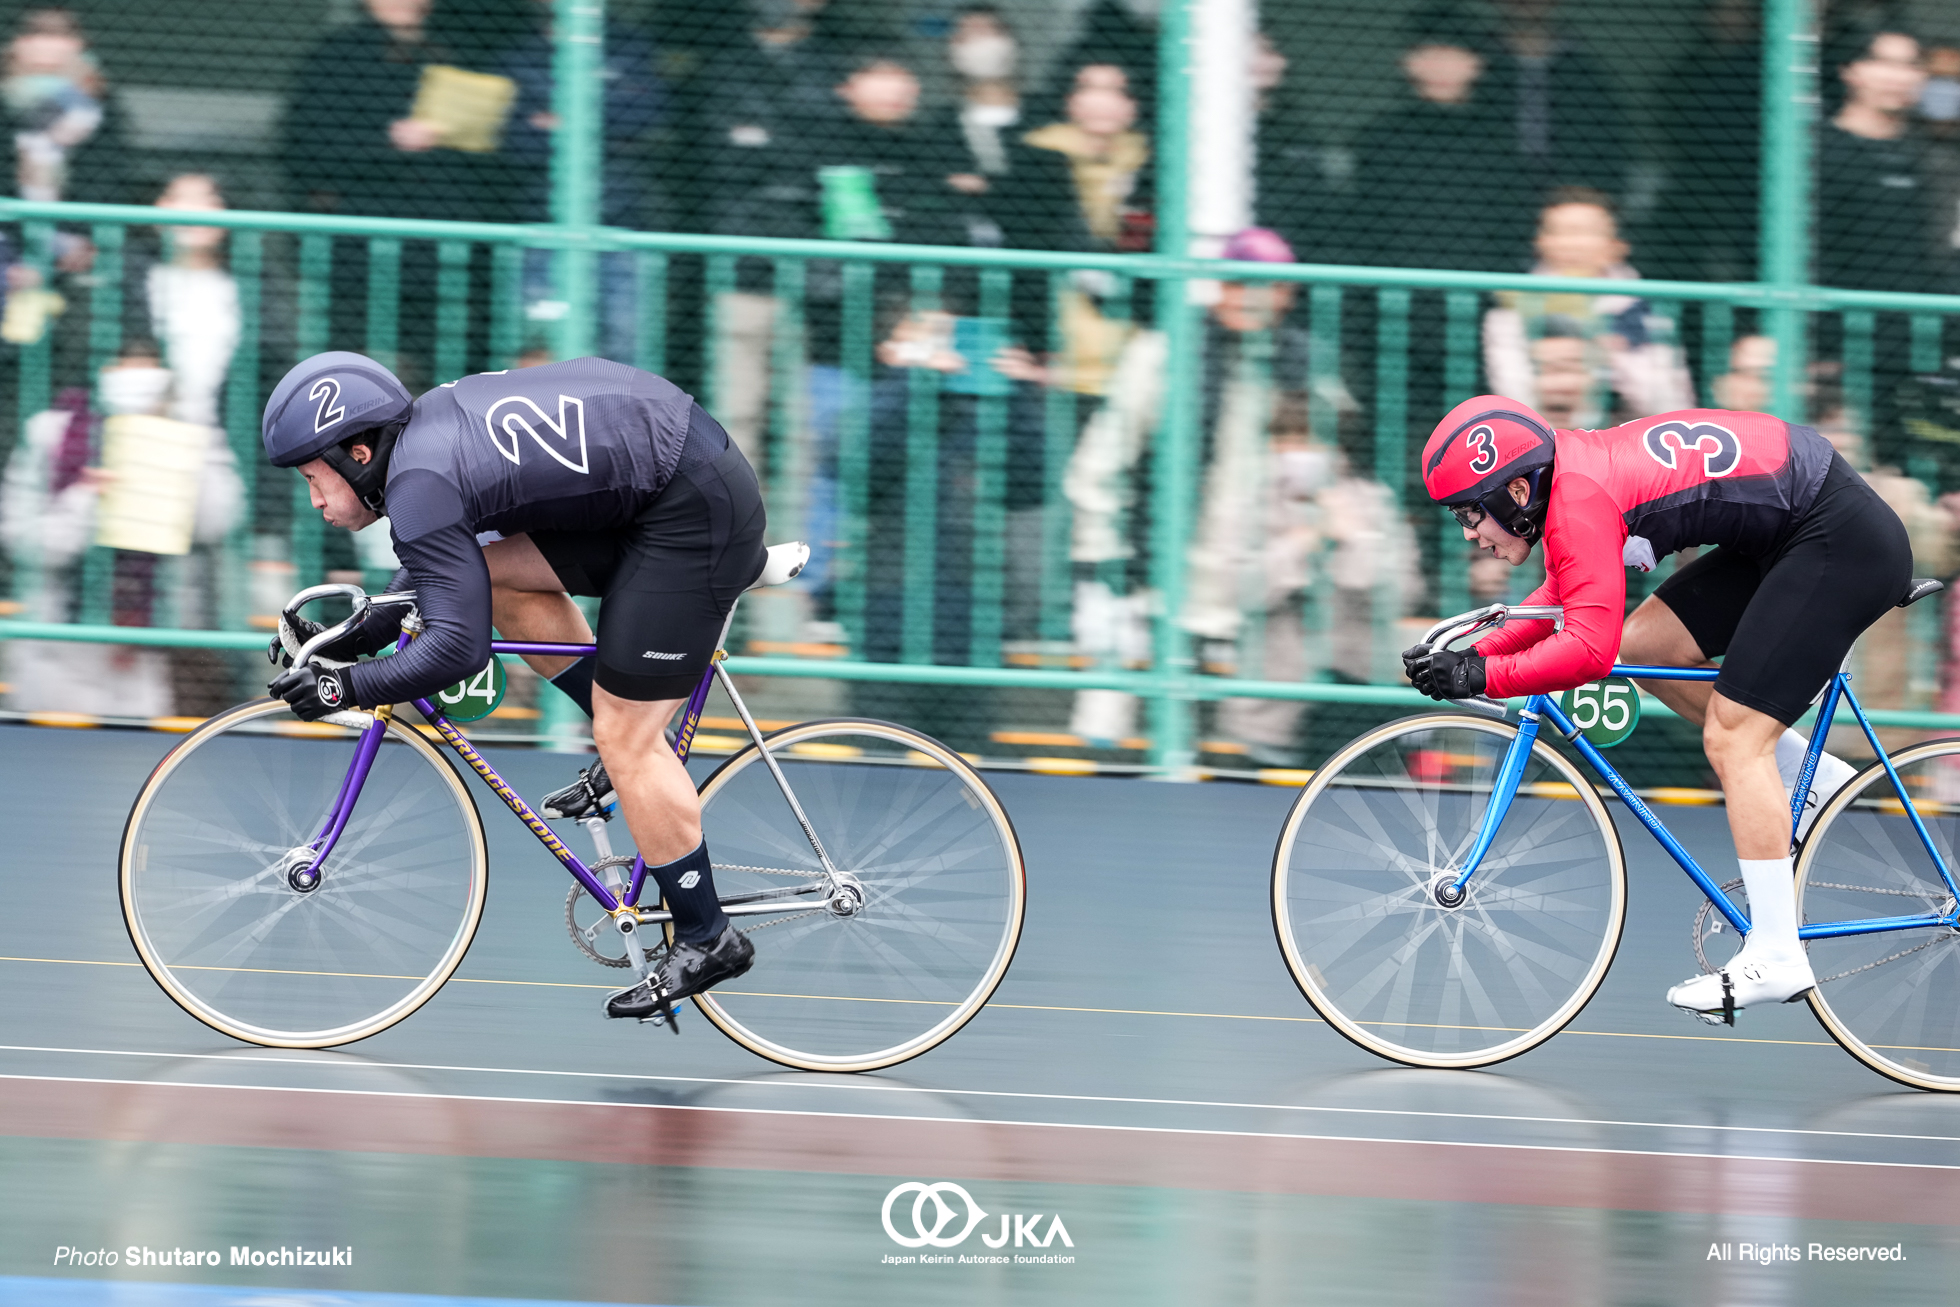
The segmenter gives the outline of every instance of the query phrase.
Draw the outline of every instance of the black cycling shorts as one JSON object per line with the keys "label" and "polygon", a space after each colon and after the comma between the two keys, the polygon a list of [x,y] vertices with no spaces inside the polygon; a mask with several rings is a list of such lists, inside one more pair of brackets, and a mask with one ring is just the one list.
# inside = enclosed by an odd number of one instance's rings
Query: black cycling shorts
{"label": "black cycling shorts", "polygon": [[1911,581],[1912,554],[1900,517],[1836,454],[1813,505],[1774,552],[1760,557],[1721,546],[1677,569],[1654,593],[1677,615],[1707,657],[1724,659],[1715,686],[1725,697],[1790,725],[1801,717],[1843,663],[1856,638],[1903,598]]}
{"label": "black cycling shorts", "polygon": [[718,423],[696,404],[678,468],[671,482],[627,526],[604,532],[537,531],[530,536],[569,594],[602,597],[598,625],[596,683],[619,698],[646,701],[686,698],[709,665],[729,613],[739,595],[760,576],[766,557],[764,504],[754,469]]}

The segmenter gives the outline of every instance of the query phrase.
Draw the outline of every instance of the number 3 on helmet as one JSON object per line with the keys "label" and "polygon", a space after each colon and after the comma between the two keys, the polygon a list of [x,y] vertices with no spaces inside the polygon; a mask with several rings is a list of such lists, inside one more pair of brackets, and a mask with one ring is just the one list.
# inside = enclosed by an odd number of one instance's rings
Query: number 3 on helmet
{"label": "number 3 on helmet", "polygon": [[[1542,533],[1554,460],[1554,435],[1551,426],[1532,409],[1503,397],[1484,395],[1460,403],[1436,426],[1423,451],[1423,482],[1432,500],[1454,509],[1479,508],[1510,534],[1534,543]],[[1530,482],[1531,492],[1525,504],[1519,506],[1506,487],[1519,476]]]}

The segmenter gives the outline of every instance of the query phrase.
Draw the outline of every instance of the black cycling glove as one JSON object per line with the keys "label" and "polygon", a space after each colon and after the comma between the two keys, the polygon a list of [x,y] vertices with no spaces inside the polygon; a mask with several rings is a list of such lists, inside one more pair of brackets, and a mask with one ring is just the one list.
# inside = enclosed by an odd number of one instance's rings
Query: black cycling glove
{"label": "black cycling glove", "polygon": [[[342,637],[316,652],[316,657],[339,663],[350,663],[360,656],[377,654],[399,639],[402,621],[410,609],[407,603],[373,606],[361,623]],[[291,667],[294,652],[327,628],[322,624],[294,615],[282,614],[280,632],[268,648],[268,658],[276,665]]]}
{"label": "black cycling glove", "polygon": [[285,672],[268,684],[268,690],[273,696],[284,699],[298,717],[306,721],[315,721],[352,706],[350,693],[342,672],[334,669],[323,669],[310,664]]}
{"label": "black cycling glove", "polygon": [[1410,683],[1420,692],[1437,700],[1464,699],[1483,694],[1486,684],[1486,659],[1481,655],[1419,645],[1404,652],[1403,657]]}

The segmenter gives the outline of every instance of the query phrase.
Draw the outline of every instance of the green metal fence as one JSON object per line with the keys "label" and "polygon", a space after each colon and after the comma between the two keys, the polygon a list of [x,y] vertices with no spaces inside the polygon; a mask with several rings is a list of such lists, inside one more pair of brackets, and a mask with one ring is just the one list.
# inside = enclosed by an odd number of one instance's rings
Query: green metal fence
{"label": "green metal fence", "polygon": [[[16,610],[0,637],[241,651],[210,674],[223,694],[252,692],[248,651],[282,593],[346,572],[383,579],[382,555],[324,531],[296,479],[261,466],[256,419],[266,390],[290,363],[327,347],[363,349],[422,385],[594,350],[608,295],[631,304],[631,363],[676,377],[727,423],[764,475],[775,539],[806,536],[819,547],[816,575],[785,595],[757,596],[737,636],[738,672],[774,679],[781,713],[850,710],[906,717],[968,749],[997,756],[1059,752],[1169,774],[1315,761],[1362,723],[1418,704],[1393,655],[1423,618],[1525,590],[1529,576],[1488,577],[1422,497],[1411,462],[1436,414],[1491,383],[1501,315],[1550,297],[1637,296],[1640,326],[1689,403],[1752,406],[1832,424],[1923,492],[1960,491],[1955,426],[1931,409],[1948,354],[1960,351],[1960,296],[1830,289],[1809,284],[1815,22],[1802,0],[1773,0],[1764,11],[1760,281],[1641,281],[1196,258],[1187,204],[1193,2],[1166,5],[1158,39],[1154,253],[1044,252],[632,230],[602,225],[601,8],[562,0],[557,9],[551,224],[517,224],[0,199],[0,222],[18,230],[23,264],[54,285],[62,239],[85,236],[94,262],[53,324],[14,351],[19,440],[65,386],[89,383],[126,348],[125,309],[180,232],[220,229],[240,327],[223,383],[222,421],[249,507],[223,541],[143,572],[154,598],[137,626],[120,609],[129,566],[107,545],[85,547],[57,587],[29,544],[9,557]],[[1960,725],[1937,708],[1946,645],[1941,615],[1928,606],[1875,636],[1881,722],[1920,729]],[[1105,339],[1098,385],[1067,369],[1087,299]],[[565,739],[565,709],[548,690],[535,700],[543,737]],[[1657,751],[1654,777],[1681,780],[1691,738]],[[1299,546],[1291,561],[1246,557],[1289,530]],[[1028,352],[1013,374],[988,353],[1018,340]],[[554,293],[541,302],[533,284],[547,265]],[[1259,705],[1314,704],[1304,718]]]}

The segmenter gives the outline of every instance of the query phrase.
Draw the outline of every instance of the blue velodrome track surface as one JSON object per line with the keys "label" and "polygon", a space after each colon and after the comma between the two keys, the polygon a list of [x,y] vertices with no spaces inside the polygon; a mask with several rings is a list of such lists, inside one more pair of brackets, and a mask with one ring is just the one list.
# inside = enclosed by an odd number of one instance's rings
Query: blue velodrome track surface
{"label": "blue velodrome track surface", "polygon": [[[789,1072],[754,1058],[688,1014],[681,1039],[598,1015],[611,976],[577,956],[562,931],[563,875],[513,819],[485,804],[493,867],[488,914],[458,979],[406,1023],[344,1051],[286,1052],[237,1045],[180,1013],[135,964],[116,905],[113,850],[131,797],[171,736],[0,726],[0,984],[0,1303],[72,1307],[441,1307],[483,1300],[665,1304],[1264,1303],[1951,1303],[1960,1273],[1960,1100],[1894,1087],[1837,1050],[1802,1006],[1747,1013],[1735,1031],[1701,1027],[1664,1006],[1662,991],[1691,971],[1692,888],[1637,827],[1626,835],[1632,898],[1626,937],[1605,988],[1568,1031],[1526,1057],[1480,1073],[1391,1068],[1315,1020],[1277,956],[1265,899],[1272,842],[1292,790],[991,773],[1028,853],[1027,936],[994,1004],[944,1047],[884,1074],[838,1077]],[[913,1262],[880,1223],[887,1196],[903,1183],[955,1185],[984,1216],[947,1262]],[[574,758],[504,750],[493,763],[530,796],[569,779]],[[1721,810],[1674,808],[1665,815],[1695,852],[1720,866],[1728,848]],[[251,1265],[250,1250],[348,1249],[348,1265]],[[1049,1236],[1046,1247],[982,1246],[982,1235],[1019,1228]],[[1897,1250],[1883,1261],[1822,1260],[1810,1248]]]}

